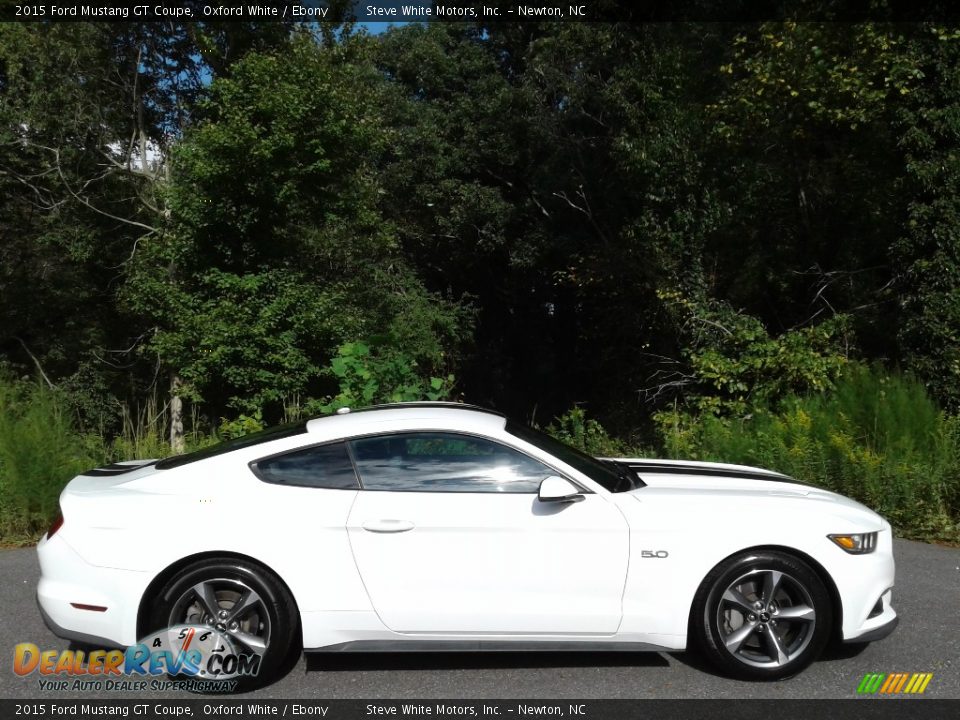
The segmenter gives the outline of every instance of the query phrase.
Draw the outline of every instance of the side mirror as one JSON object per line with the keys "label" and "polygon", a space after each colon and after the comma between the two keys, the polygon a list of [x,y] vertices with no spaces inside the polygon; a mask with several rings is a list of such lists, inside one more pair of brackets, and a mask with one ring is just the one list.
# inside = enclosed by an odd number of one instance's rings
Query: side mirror
{"label": "side mirror", "polygon": [[539,488],[538,498],[540,502],[563,503],[573,503],[582,501],[585,499],[580,489],[568,480],[558,476],[550,476],[543,480]]}

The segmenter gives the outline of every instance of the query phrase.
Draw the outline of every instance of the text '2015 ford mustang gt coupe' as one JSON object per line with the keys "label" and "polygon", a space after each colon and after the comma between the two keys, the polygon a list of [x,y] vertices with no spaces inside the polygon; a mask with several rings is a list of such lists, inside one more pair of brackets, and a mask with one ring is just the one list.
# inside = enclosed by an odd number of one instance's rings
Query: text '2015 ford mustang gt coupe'
{"label": "text '2015 ford mustang gt coupe'", "polygon": [[88,472],[69,482],[60,499],[62,515],[39,544],[39,605],[47,625],[61,637],[109,646],[127,646],[172,627],[208,628],[257,661],[259,683],[277,674],[292,651],[571,650],[699,650],[727,674],[749,679],[776,679],[794,674],[813,661],[830,640],[865,642],[889,635],[898,621],[890,600],[894,577],[891,526],[858,502],[773,472],[736,465],[637,459],[596,459],[496,413],[461,404],[413,403],[347,411],[246,436],[199,452],[158,461],[121,463]]}

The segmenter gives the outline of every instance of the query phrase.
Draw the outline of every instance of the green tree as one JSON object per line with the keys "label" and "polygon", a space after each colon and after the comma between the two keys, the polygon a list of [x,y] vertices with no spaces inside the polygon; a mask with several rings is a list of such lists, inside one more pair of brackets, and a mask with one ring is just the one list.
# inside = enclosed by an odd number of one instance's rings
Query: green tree
{"label": "green tree", "polygon": [[202,107],[203,119],[176,148],[169,197],[174,223],[169,233],[142,242],[123,296],[128,306],[158,328],[148,344],[168,366],[178,368],[184,383],[182,392],[218,414],[224,408],[276,418],[292,396],[322,397],[333,389],[322,371],[342,343],[362,337],[378,336],[416,361],[427,374],[452,362],[445,349],[465,332],[465,317],[456,304],[426,292],[399,253],[394,231],[377,206],[382,193],[375,164],[390,142],[382,123],[383,81],[367,58],[367,45],[362,38],[331,45],[319,43],[304,32],[284,54],[252,53],[232,67],[231,75],[212,82],[210,101]]}
{"label": "green tree", "polygon": [[[249,49],[283,44],[288,26],[274,25],[261,31],[241,25],[159,23],[63,24],[10,24],[0,28],[0,184],[6,200],[0,208],[0,230],[4,237],[0,275],[0,310],[3,314],[0,347],[16,366],[34,365],[69,390],[87,422],[109,425],[121,401],[140,401],[157,379],[155,358],[136,353],[152,329],[117,304],[117,287],[123,284],[140,244],[166,232],[169,220],[165,189],[172,147],[191,120],[210,74],[223,73]],[[177,407],[175,393],[169,407]]]}
{"label": "green tree", "polygon": [[934,24],[767,23],[739,33],[721,70],[730,82],[714,106],[717,167],[728,165],[724,183],[737,210],[712,238],[704,262],[717,269],[711,291],[754,314],[778,332],[838,313],[848,313],[858,348],[866,357],[893,358],[925,380],[940,403],[960,408],[960,268],[957,157],[958,31]]}
{"label": "green tree", "polygon": [[905,170],[898,189],[907,203],[905,223],[899,228],[900,236],[892,246],[892,260],[896,264],[902,319],[898,336],[906,362],[927,384],[940,401],[956,412],[960,407],[960,149],[960,31],[931,25],[908,46],[919,78],[899,110],[897,127],[901,134],[900,145],[904,152]]}
{"label": "green tree", "polygon": [[386,34],[379,46],[379,62],[395,89],[397,142],[385,171],[390,216],[396,218],[404,250],[434,290],[450,288],[473,297],[479,309],[475,354],[461,375],[471,397],[523,415],[534,406],[549,415],[564,410],[577,398],[590,397],[603,412],[629,423],[637,414],[636,392],[650,370],[652,354],[675,351],[656,290],[682,281],[699,268],[700,246],[719,212],[697,154],[702,118],[691,89],[697,71],[674,29],[646,25],[528,24],[483,27],[440,24],[404,27]]}
{"label": "green tree", "polygon": [[38,365],[49,380],[75,390],[89,417],[109,412],[109,396],[117,389],[117,366],[127,365],[126,358],[107,351],[130,347],[142,330],[126,327],[115,308],[113,288],[140,236],[157,231],[160,215],[154,207],[157,163],[146,159],[146,147],[159,154],[163,149],[151,140],[161,136],[161,101],[141,67],[148,39],[133,27],[104,25],[10,24],[0,27],[0,182],[5,200],[0,206],[0,232],[3,236],[0,269],[0,342],[8,358],[20,366]]}
{"label": "green tree", "polygon": [[759,317],[777,333],[837,313],[849,313],[865,353],[896,356],[896,341],[888,329],[897,316],[890,283],[894,273],[887,255],[902,223],[903,203],[895,188],[904,167],[893,120],[896,107],[915,79],[916,71],[904,57],[906,27],[869,24],[812,23],[768,23],[743,29],[734,36],[728,54],[717,69],[728,82],[709,110],[714,118],[712,160],[733,212],[712,237],[706,250],[705,265],[714,269],[709,281],[712,293]]}

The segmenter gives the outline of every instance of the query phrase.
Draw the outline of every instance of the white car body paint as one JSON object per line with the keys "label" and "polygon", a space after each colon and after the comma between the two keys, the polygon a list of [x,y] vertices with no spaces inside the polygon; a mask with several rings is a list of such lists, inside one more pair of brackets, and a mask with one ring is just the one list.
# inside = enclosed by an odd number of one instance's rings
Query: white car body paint
{"label": "white car body paint", "polygon": [[[505,643],[594,641],[640,644],[651,649],[684,650],[692,601],[705,576],[727,557],[751,548],[776,547],[801,555],[827,575],[840,601],[842,638],[850,641],[891,623],[897,615],[889,602],[895,574],[890,524],[866,507],[834,493],[797,484],[775,473],[740,466],[630,459],[647,486],[614,494],[568,464],[505,430],[504,417],[463,407],[428,405],[369,410],[311,420],[302,432],[169,469],[149,465],[111,477],[78,476],[62,492],[63,527],[38,545],[41,573],[37,599],[49,625],[63,636],[125,646],[138,641],[138,617],[152,582],[172,565],[195,555],[224,553],[244,555],[271,569],[287,585],[301,613],[304,648],[319,649],[357,641],[497,640]],[[536,494],[401,492],[295,487],[265,483],[248,467],[251,462],[289,450],[354,436],[411,431],[455,432],[490,439],[533,457],[583,489],[583,501],[557,505],[539,502]],[[830,533],[879,532],[877,550],[867,555],[849,555],[827,538]],[[70,603],[107,607],[102,613],[78,609]],[[882,595],[882,613],[868,618]]]}

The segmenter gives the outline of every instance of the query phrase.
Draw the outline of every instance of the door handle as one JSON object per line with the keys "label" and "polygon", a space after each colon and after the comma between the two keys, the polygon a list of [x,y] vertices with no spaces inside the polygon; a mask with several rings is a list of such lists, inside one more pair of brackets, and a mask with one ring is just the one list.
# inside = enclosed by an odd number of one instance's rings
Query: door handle
{"label": "door handle", "polygon": [[389,519],[379,519],[377,520],[371,520],[367,521],[362,524],[363,529],[370,532],[379,533],[397,533],[410,531],[415,527],[414,523],[405,520]]}

